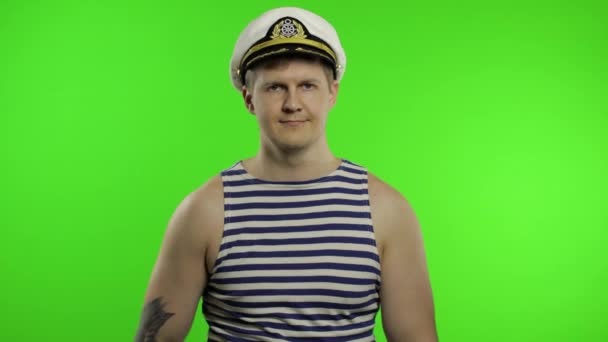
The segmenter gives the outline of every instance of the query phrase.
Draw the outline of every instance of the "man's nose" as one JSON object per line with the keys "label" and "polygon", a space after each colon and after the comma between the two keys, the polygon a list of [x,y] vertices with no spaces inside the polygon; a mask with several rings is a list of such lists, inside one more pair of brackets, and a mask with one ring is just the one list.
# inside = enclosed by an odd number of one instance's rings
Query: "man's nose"
{"label": "man's nose", "polygon": [[287,113],[291,113],[299,111],[301,111],[301,105],[300,103],[295,89],[291,89],[286,92],[288,93],[287,94],[285,100],[283,104],[283,111]]}

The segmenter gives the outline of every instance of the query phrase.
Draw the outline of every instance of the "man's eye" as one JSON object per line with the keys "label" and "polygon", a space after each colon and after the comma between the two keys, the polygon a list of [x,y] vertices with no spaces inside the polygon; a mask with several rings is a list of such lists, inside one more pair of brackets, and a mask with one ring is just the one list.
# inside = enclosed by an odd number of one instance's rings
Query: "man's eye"
{"label": "man's eye", "polygon": [[276,84],[272,84],[274,85],[270,85],[267,89],[267,90],[272,91],[277,91],[281,89],[281,86]]}
{"label": "man's eye", "polygon": [[303,86],[304,89],[312,89],[316,86],[314,84],[310,83],[304,83]]}

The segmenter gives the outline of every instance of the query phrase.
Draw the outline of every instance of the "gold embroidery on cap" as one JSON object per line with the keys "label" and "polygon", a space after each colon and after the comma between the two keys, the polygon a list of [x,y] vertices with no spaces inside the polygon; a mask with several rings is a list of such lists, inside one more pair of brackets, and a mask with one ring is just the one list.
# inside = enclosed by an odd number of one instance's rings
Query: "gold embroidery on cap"
{"label": "gold embroidery on cap", "polygon": [[[241,64],[252,54],[262,49],[273,46],[290,43],[307,45],[324,51],[332,57],[334,61],[337,61],[337,57],[331,48],[324,43],[313,40],[307,38],[304,28],[301,23],[294,19],[286,18],[275,24],[269,40],[250,47],[241,59]],[[250,65],[252,61],[248,61],[245,69]],[[261,55],[266,57],[267,54]],[[254,59],[254,60],[259,59],[259,57]]]}
{"label": "gold embroidery on cap", "polygon": [[[336,61],[336,56],[334,52],[326,45],[320,42],[304,38],[305,39],[299,38],[290,38],[289,41],[290,43],[294,43],[306,45],[318,48],[326,52]],[[274,46],[286,43],[286,40],[281,40],[275,39],[258,44],[250,48],[248,52],[243,56],[242,61],[248,58],[252,54],[262,49],[267,47]]]}
{"label": "gold embroidery on cap", "polygon": [[287,18],[276,24],[273,30],[272,34],[270,38],[273,39],[278,39],[301,38],[305,38],[307,37],[304,31],[303,27],[298,21]]}

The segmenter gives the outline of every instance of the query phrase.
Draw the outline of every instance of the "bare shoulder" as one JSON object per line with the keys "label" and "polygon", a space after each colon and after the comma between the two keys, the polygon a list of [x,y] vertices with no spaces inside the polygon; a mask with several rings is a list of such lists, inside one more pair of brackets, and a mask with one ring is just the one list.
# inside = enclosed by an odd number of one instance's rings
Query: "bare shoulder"
{"label": "bare shoulder", "polygon": [[222,196],[222,191],[221,176],[214,176],[186,196],[179,205],[174,216],[185,219],[192,223],[199,224],[205,223],[219,208],[217,201],[218,196]]}
{"label": "bare shoulder", "polygon": [[223,195],[223,185],[221,176],[219,173],[208,180],[191,193],[188,196],[195,207],[205,211],[205,214],[212,214],[219,209],[223,209],[223,205],[222,201]]}
{"label": "bare shoulder", "polygon": [[224,192],[221,174],[217,174],[202,185],[191,194],[194,205],[201,213],[202,219],[200,223],[201,227],[201,232],[205,250],[205,265],[208,272],[211,272],[218,254],[224,225]]}
{"label": "bare shoulder", "polygon": [[395,210],[402,214],[404,210],[406,211],[411,210],[411,206],[405,196],[401,192],[372,173],[368,172],[368,189],[370,200],[370,204],[372,207],[372,215],[374,211],[380,214],[377,218],[378,220],[382,220],[392,213],[395,214]]}
{"label": "bare shoulder", "polygon": [[169,227],[174,227],[172,232],[170,228],[171,235],[176,235],[183,236],[179,239],[185,244],[189,244],[204,255],[205,259],[205,266],[208,272],[216,259],[210,260],[210,255],[217,255],[213,253],[219,249],[216,247],[219,243],[224,225],[224,208],[222,176],[218,174],[209,179],[204,183],[187,195],[181,202],[173,214]]}
{"label": "bare shoulder", "polygon": [[387,201],[383,204],[386,204],[397,201],[405,201],[404,196],[396,189],[392,186],[381,179],[379,177],[368,171],[368,177],[369,191],[370,197],[372,197],[377,201]]}
{"label": "bare shoulder", "polygon": [[[370,201],[370,208],[372,215],[372,221],[379,249],[381,256],[388,243],[395,234],[404,233],[399,231],[404,229],[404,223],[410,222],[412,225],[415,218],[413,210],[405,196],[395,188],[372,173],[368,171],[368,189]],[[399,221],[402,224],[394,224]]]}
{"label": "bare shoulder", "polygon": [[381,301],[383,329],[388,341],[422,341],[437,342],[437,336],[434,317],[434,307],[420,226],[412,208],[408,201],[400,192],[370,173],[369,182],[370,204],[374,229],[379,248],[382,273],[382,282],[380,294]]}

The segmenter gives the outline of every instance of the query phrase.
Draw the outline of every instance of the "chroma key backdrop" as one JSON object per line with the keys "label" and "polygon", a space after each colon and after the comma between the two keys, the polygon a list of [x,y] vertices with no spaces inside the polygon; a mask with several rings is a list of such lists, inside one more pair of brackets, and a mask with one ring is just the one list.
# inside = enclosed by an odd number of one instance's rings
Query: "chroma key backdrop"
{"label": "chroma key backdrop", "polygon": [[[349,60],[336,106],[329,114],[327,133],[332,153],[364,166],[401,192],[413,207],[421,223],[434,297],[438,333],[441,341],[472,342],[608,341],[608,5],[601,1],[347,1],[151,1],[3,0],[0,4],[0,186],[1,210],[0,267],[1,341],[132,341],[135,334],[148,281],[170,216],[183,198],[216,174],[258,151],[258,125],[229,81],[228,62],[237,37],[248,22],[270,8],[296,5],[320,14],[336,27]],[[206,341],[207,330],[200,305],[187,341]],[[375,330],[377,341],[385,341],[379,313]]]}

